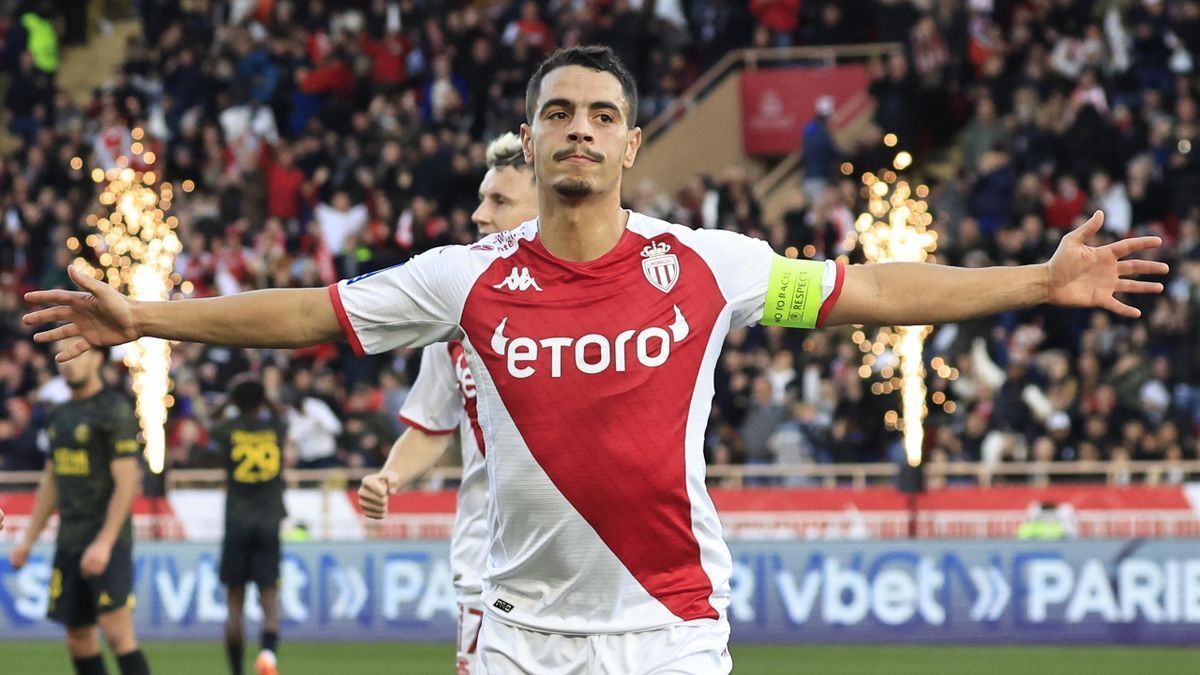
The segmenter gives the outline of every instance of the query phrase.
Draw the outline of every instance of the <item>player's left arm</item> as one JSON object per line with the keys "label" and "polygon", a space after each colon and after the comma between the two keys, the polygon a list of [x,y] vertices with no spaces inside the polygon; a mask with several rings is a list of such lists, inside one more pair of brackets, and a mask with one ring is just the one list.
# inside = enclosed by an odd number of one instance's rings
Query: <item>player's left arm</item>
{"label": "player's left arm", "polygon": [[112,550],[130,513],[138,489],[139,467],[137,455],[115,458],[110,464],[110,470],[114,483],[114,489],[109,501],[104,522],[99,533],[85,552],[81,561],[81,568],[85,575],[100,575],[106,570]]}
{"label": "player's left arm", "polygon": [[1100,229],[1104,217],[1099,211],[1082,226],[1064,236],[1050,261],[1033,265],[971,269],[919,263],[891,263],[847,266],[839,297],[824,320],[823,325],[854,324],[879,325],[917,325],[947,323],[1045,303],[1075,307],[1098,307],[1128,318],[1140,317],[1139,310],[1116,299],[1115,293],[1161,293],[1163,288],[1161,283],[1128,278],[1141,275],[1162,275],[1170,271],[1165,263],[1131,258],[1134,254],[1161,246],[1161,238],[1153,236],[1135,237],[1099,247],[1088,246],[1085,242]]}
{"label": "player's left arm", "polygon": [[109,468],[113,481],[113,491],[108,504],[105,519],[99,532],[81,559],[81,568],[85,575],[100,575],[107,568],[112,549],[116,543],[127,520],[137,493],[140,474],[139,456],[141,447],[137,440],[139,428],[132,406],[126,403],[116,406],[110,419],[112,444]]}
{"label": "player's left arm", "polygon": [[379,472],[365,477],[359,489],[360,506],[364,515],[373,519],[383,519],[387,513],[389,496],[398,492],[401,488],[427,473],[445,453],[463,416],[463,403],[457,383],[454,363],[445,343],[425,346],[422,353],[421,369],[399,414],[399,419],[409,427],[394,443],[384,465]]}

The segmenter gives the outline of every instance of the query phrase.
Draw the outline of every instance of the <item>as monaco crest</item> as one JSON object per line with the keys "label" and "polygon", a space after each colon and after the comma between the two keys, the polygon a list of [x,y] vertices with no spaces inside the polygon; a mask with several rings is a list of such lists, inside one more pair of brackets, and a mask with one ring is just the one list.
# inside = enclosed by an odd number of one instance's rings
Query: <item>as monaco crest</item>
{"label": "as monaco crest", "polygon": [[670,291],[677,282],[679,275],[679,265],[677,255],[669,253],[671,246],[663,242],[654,242],[642,249],[641,255],[645,258],[642,263],[642,267],[647,280],[656,288],[665,293]]}

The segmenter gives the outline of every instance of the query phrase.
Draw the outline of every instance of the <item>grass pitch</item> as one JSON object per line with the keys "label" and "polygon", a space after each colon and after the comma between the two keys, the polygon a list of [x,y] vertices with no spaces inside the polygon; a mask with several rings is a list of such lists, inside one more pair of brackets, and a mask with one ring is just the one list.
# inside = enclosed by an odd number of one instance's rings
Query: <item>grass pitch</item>
{"label": "grass pitch", "polygon": [[[1113,647],[882,646],[872,645],[777,646],[735,645],[732,649],[737,675],[863,674],[904,675],[956,674],[973,675],[1122,675],[1138,673],[1165,675],[1200,673],[1200,649]],[[288,643],[285,634],[281,650],[280,667],[281,675],[319,675],[357,672],[406,675],[453,674],[453,648],[446,644],[364,643]],[[153,671],[170,675],[220,675],[227,672],[223,646],[216,642],[156,642],[143,645]],[[0,672],[16,675],[56,675],[73,672],[63,644],[56,642],[0,642]],[[247,643],[247,673],[252,673],[253,643]],[[119,672],[110,656],[108,666],[110,674]]]}

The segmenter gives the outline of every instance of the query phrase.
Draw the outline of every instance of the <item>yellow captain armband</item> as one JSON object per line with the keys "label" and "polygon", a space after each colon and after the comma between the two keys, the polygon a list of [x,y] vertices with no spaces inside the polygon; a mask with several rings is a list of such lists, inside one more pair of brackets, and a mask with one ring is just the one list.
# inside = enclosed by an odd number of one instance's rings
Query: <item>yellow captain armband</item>
{"label": "yellow captain armband", "polygon": [[822,284],[826,266],[825,262],[775,256],[771,266],[762,321],[763,325],[797,328],[816,328],[818,319],[823,300]]}

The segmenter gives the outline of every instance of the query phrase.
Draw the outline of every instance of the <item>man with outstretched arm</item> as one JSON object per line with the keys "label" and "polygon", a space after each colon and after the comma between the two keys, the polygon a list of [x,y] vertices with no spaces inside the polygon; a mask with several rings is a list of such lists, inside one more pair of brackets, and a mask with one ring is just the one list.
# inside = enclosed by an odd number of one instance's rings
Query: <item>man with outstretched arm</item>
{"label": "man with outstretched arm", "polygon": [[1128,277],[1167,272],[1166,264],[1129,258],[1162,242],[1156,237],[1136,237],[1098,248],[1086,245],[1103,223],[1100,212],[1064,238],[1050,261],[1036,265],[971,269],[904,263],[853,266],[778,257],[766,243],[727,231],[692,230],[620,208],[621,173],[634,164],[641,142],[635,82],[611,50],[595,46],[560,49],[543,62],[528,84],[521,143],[537,178],[539,219],[473,245],[436,248],[400,266],[319,289],[259,291],[220,298],[159,303],[136,302],[73,270],[82,291],[42,290],[25,296],[30,303],[53,305],[25,316],[26,325],[67,322],[37,335],[37,340],[75,339],[59,360],[147,335],[236,346],[295,348],[345,337],[360,354],[460,339],[474,378],[491,490],[488,516],[491,541],[483,596],[486,610],[478,645],[481,672],[726,673],[731,670],[727,613],[732,561],[704,483],[703,434],[713,394],[713,372],[728,330],[757,323],[801,327],[842,324],[907,325],[952,322],[1042,303],[1104,308],[1129,318],[1140,314],[1113,294],[1162,292],[1161,284]]}

